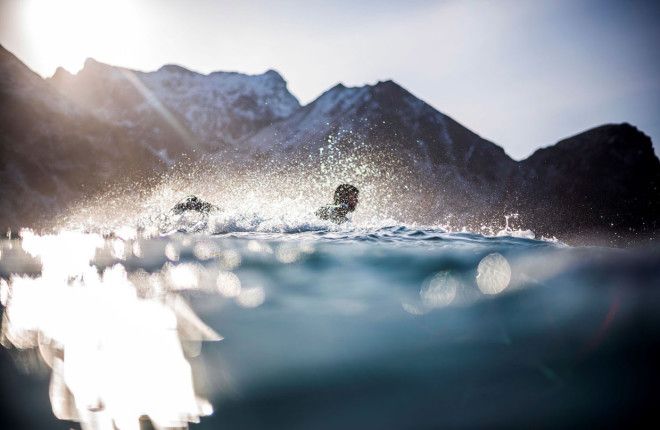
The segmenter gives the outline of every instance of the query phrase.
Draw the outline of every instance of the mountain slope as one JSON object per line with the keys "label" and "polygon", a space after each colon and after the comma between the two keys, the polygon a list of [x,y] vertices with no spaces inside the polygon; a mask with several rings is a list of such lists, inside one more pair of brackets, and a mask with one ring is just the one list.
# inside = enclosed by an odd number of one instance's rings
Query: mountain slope
{"label": "mountain slope", "polygon": [[538,150],[520,163],[521,177],[519,206],[529,220],[538,230],[557,235],[565,235],[578,231],[597,235],[601,232],[610,232],[620,236],[633,237],[637,235],[647,236],[660,228],[660,162],[654,153],[651,139],[631,125],[625,123],[604,125],[565,139],[552,146]]}
{"label": "mountain slope", "polygon": [[176,66],[164,66],[157,72],[143,73],[110,66],[88,59],[83,70],[74,76],[60,68],[52,79],[43,80],[11,53],[0,46],[0,191],[3,196],[0,206],[0,228],[32,225],[65,207],[72,201],[91,194],[120,180],[125,181],[159,171],[183,157],[194,160],[283,117],[299,107],[297,100],[287,91],[285,81],[274,70],[255,76],[220,72],[203,76]]}
{"label": "mountain slope", "polygon": [[[57,213],[71,202],[122,180],[131,181],[157,174],[185,155],[195,164],[203,154],[216,154],[217,167],[241,180],[246,171],[245,161],[256,157],[256,166],[289,175],[288,187],[300,187],[300,181],[321,181],[321,188],[350,180],[364,189],[364,203],[387,210],[372,213],[411,222],[435,224],[445,222],[474,229],[498,223],[506,214],[519,213],[522,225],[546,236],[554,235],[562,239],[603,236],[617,243],[655,238],[660,230],[660,165],[648,137],[629,124],[608,125],[589,130],[540,150],[519,163],[508,157],[502,148],[482,138],[391,81],[355,88],[337,85],[303,108],[287,90],[285,81],[273,70],[256,76],[217,72],[204,76],[177,66],[165,66],[156,72],[142,73],[89,61],[76,76],[60,69],[53,78],[45,81],[0,46],[0,212],[0,228],[34,225],[36,220]],[[233,157],[236,149],[246,157]]]}
{"label": "mountain slope", "polygon": [[103,122],[85,112],[64,98],[55,90],[10,53],[0,46],[0,191],[2,198],[0,205],[0,220],[3,228],[30,225],[35,220],[46,216],[82,194],[83,190],[93,190],[118,176],[156,167],[159,163],[158,159],[136,142],[121,129]]}
{"label": "mountain slope", "polygon": [[319,154],[340,146],[345,154],[360,148],[370,152],[387,152],[410,168],[419,184],[416,193],[425,193],[421,203],[415,203],[415,211],[424,220],[452,219],[474,228],[504,219],[504,215],[518,213],[520,222],[540,234],[567,238],[609,236],[622,243],[641,237],[654,237],[660,228],[660,163],[654,153],[650,139],[635,128],[627,124],[601,126],[537,151],[527,159],[519,162],[510,159],[500,147],[481,138],[449,117],[439,112],[393,82],[389,81],[353,89],[337,85],[286,119],[263,129],[243,142],[246,151],[260,151],[275,156],[281,152],[291,159]]}
{"label": "mountain slope", "polygon": [[[499,146],[485,140],[419,99],[394,82],[387,81],[356,88],[347,88],[340,84],[332,88],[285,120],[263,129],[246,140],[245,144],[254,150],[275,149],[291,152],[300,148],[312,153],[328,143],[327,136],[332,135],[347,137],[351,134],[367,139],[381,138],[386,140],[379,145],[386,145],[420,157],[434,165],[453,164],[471,167],[484,167],[488,172],[493,168],[511,168],[514,164]],[[490,166],[481,166],[484,157],[491,160]]]}
{"label": "mountain slope", "polygon": [[263,129],[242,143],[246,151],[268,152],[276,156],[277,152],[293,155],[321,154],[325,151],[340,147],[347,153],[358,147],[366,147],[368,152],[385,152],[405,165],[418,177],[422,177],[427,185],[444,191],[450,195],[461,195],[461,207],[474,207],[470,199],[493,201],[500,199],[507,183],[515,171],[516,162],[506,155],[502,148],[482,138],[419,99],[391,80],[353,89],[337,85],[286,119]]}
{"label": "mountain slope", "polygon": [[167,65],[154,72],[140,72],[104,64],[88,58],[83,69],[74,76],[60,67],[49,81],[73,102],[103,119],[125,128],[139,130],[144,135],[164,135],[171,134],[177,137],[178,144],[163,145],[156,140],[148,143],[159,150],[166,150],[169,157],[176,157],[177,153],[194,151],[209,152],[234,144],[246,136],[271,123],[287,117],[301,106],[288,90],[286,83],[277,72],[270,70],[260,75],[251,76],[238,73],[216,72],[206,75],[200,74],[175,65]]}

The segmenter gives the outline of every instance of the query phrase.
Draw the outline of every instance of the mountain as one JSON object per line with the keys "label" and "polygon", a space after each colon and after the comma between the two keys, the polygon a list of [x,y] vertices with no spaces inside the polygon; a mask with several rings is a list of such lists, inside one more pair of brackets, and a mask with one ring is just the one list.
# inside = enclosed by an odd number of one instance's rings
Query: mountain
{"label": "mountain", "polygon": [[516,171],[517,163],[508,156],[502,148],[484,139],[416,97],[393,81],[387,81],[352,89],[339,84],[286,119],[263,129],[243,142],[242,147],[249,152],[265,152],[275,157],[281,152],[291,159],[304,158],[310,154],[322,155],[323,151],[340,148],[345,154],[361,146],[365,152],[387,154],[381,162],[405,166],[412,176],[423,182],[425,188],[441,191],[434,199],[443,201],[442,205],[428,205],[427,219],[437,219],[449,213],[464,212],[501,201],[507,189],[507,185]]}
{"label": "mountain", "polygon": [[255,76],[221,72],[203,75],[175,66],[165,66],[155,72],[145,73],[103,64],[90,59],[79,73],[73,75],[60,67],[52,78],[44,80],[31,70],[10,52],[0,46],[0,192],[3,196],[0,206],[0,228],[33,225],[36,220],[46,219],[76,199],[90,195],[120,180],[131,182],[160,171],[182,158],[194,159],[232,144],[262,127],[287,116],[299,107],[298,101],[288,92],[285,81],[274,70]]}
{"label": "mountain", "polygon": [[280,75],[271,70],[259,75],[219,72],[203,75],[172,64],[147,73],[89,61],[75,76],[60,68],[51,79],[42,79],[0,46],[0,208],[0,228],[34,225],[37,219],[57,214],[73,200],[87,197],[122,180],[128,183],[153,177],[183,158],[195,163],[208,153],[225,172],[244,176],[247,162],[286,173],[298,172],[292,183],[320,179],[304,169],[317,169],[328,183],[357,179],[358,184],[373,192],[371,203],[398,209],[386,213],[412,222],[433,223],[447,221],[474,229],[504,221],[504,215],[518,213],[521,225],[541,234],[577,243],[605,237],[610,244],[655,239],[660,229],[660,163],[653,151],[650,138],[629,124],[611,124],[591,129],[538,151],[520,162],[511,159],[500,146],[482,138],[392,81],[351,88],[338,84],[307,105],[301,107]]}
{"label": "mountain", "polygon": [[431,188],[437,193],[424,196],[433,204],[415,204],[416,214],[428,222],[449,217],[473,228],[504,219],[504,215],[517,213],[522,224],[545,236],[569,237],[579,242],[579,236],[594,240],[603,235],[620,242],[654,236],[660,228],[660,162],[654,153],[650,138],[629,124],[604,125],[563,140],[552,146],[537,151],[525,161],[517,162],[506,155],[502,148],[482,138],[422,101],[391,80],[357,88],[337,85],[286,119],[263,129],[245,141],[243,146],[247,151],[267,153],[274,157],[281,153],[294,160],[337,146],[344,147],[344,153],[360,147],[369,152],[388,152],[406,166],[410,166],[422,190]]}
{"label": "mountain", "polygon": [[[270,70],[260,75],[252,76],[238,73],[216,72],[205,75],[174,65],[163,66],[158,71],[146,73],[108,65],[88,58],[82,70],[74,76],[60,67],[49,81],[64,95],[78,106],[109,122],[135,131],[150,138],[149,145],[163,154],[164,159],[175,158],[181,153],[216,151],[235,144],[243,138],[272,123],[288,117],[300,107],[299,102],[288,90],[286,82],[277,72]],[[176,137],[174,142],[162,142],[162,138],[168,135]]]}
{"label": "mountain", "polygon": [[478,177],[493,178],[495,173],[510,172],[516,163],[504,153],[501,147],[481,138],[449,117],[439,112],[391,80],[355,88],[348,88],[340,84],[327,91],[311,103],[296,112],[285,120],[265,128],[244,141],[244,146],[253,150],[283,151],[291,153],[300,150],[312,154],[328,144],[328,136],[333,136],[340,141],[361,139],[382,147],[387,147],[429,166],[460,166]]}
{"label": "mountain", "polygon": [[142,169],[154,168],[159,165],[159,160],[122,129],[99,120],[73,104],[27,67],[12,54],[0,46],[0,193],[2,197],[0,204],[0,223],[3,228],[30,225],[38,218],[45,218],[85,192],[99,188],[106,182]]}
{"label": "mountain", "polygon": [[538,231],[565,237],[579,232],[583,235],[602,235],[603,231],[622,237],[647,237],[660,229],[660,162],[653,152],[652,139],[628,123],[600,126],[563,140],[552,146],[538,150],[520,163],[519,208]]}

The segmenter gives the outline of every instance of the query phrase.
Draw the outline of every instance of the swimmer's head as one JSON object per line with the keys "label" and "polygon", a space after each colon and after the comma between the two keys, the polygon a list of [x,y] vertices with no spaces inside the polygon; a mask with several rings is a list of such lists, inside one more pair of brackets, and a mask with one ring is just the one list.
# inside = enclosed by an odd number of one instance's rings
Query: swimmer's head
{"label": "swimmer's head", "polygon": [[348,184],[341,184],[336,188],[334,195],[334,205],[346,205],[349,211],[354,211],[358,203],[358,199],[359,191],[355,186]]}

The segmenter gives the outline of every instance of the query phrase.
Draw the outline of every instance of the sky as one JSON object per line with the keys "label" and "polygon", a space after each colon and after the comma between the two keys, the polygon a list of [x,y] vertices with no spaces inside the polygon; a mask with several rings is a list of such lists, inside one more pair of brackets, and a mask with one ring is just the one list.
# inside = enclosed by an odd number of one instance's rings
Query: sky
{"label": "sky", "polygon": [[85,58],[144,71],[156,70],[164,64],[177,64],[202,73],[220,70],[256,74],[274,68],[287,80],[290,91],[305,105],[339,82],[351,87],[392,79],[417,96],[485,138],[501,145],[512,158],[523,159],[537,149],[602,123],[630,122],[652,137],[657,155],[660,145],[660,2],[601,0],[387,1],[311,0],[249,1],[235,0],[0,0],[0,43],[40,75],[49,77],[59,65],[74,73],[83,66]]}

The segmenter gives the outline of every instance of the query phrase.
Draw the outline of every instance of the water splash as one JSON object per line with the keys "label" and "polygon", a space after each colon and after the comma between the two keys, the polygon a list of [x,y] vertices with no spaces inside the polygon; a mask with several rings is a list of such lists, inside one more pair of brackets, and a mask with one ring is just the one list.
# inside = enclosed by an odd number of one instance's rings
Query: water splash
{"label": "water splash", "polygon": [[[341,183],[352,183],[360,189],[360,200],[357,210],[351,214],[350,228],[373,229],[395,225],[413,228],[420,226],[439,228],[449,231],[475,231],[532,238],[533,232],[509,228],[509,217],[501,229],[502,218],[484,215],[484,219],[472,217],[466,207],[477,202],[468,195],[458,197],[440,186],[430,185],[431,176],[419,174],[425,170],[422,162],[414,172],[406,155],[393,149],[372,153],[364,145],[359,136],[350,134],[349,144],[344,134],[330,137],[319,154],[249,160],[237,153],[223,153],[193,161],[183,161],[163,173],[141,182],[113,186],[105,192],[85,199],[70,207],[64,216],[54,221],[53,229],[77,229],[110,235],[127,226],[138,229],[149,236],[178,232],[216,234],[246,231],[269,232],[292,232],[346,229],[318,219],[313,213],[321,206],[331,202],[334,189]],[[170,210],[175,203],[191,193],[220,207],[209,215],[190,212],[176,215]]]}

